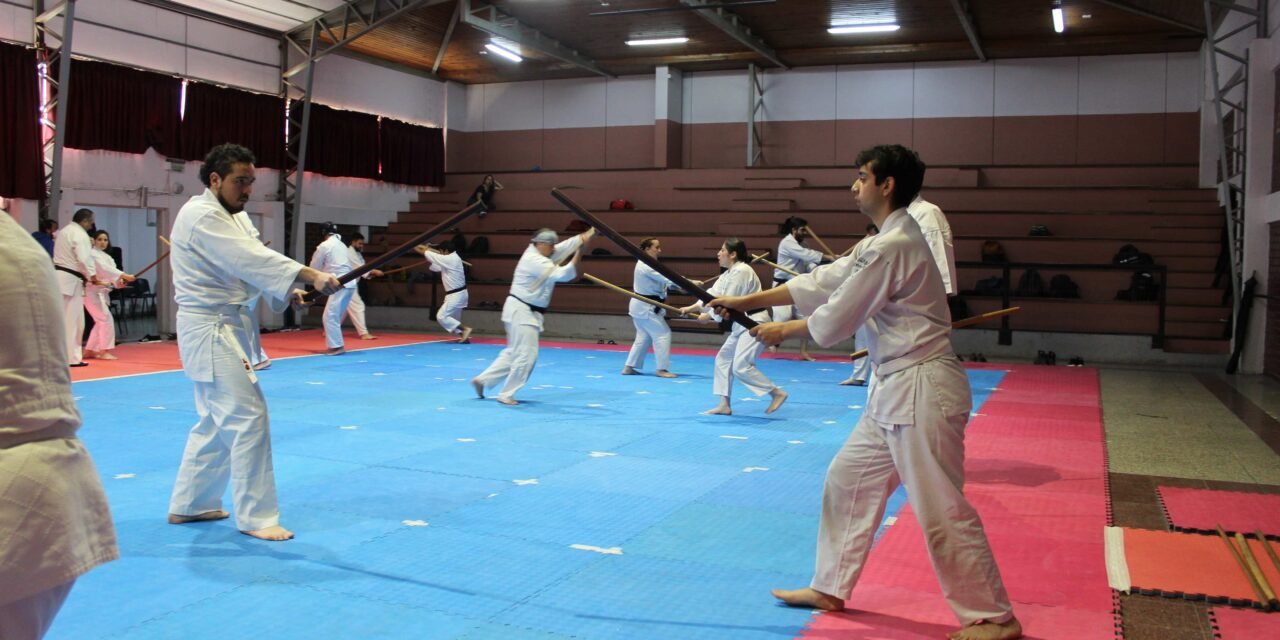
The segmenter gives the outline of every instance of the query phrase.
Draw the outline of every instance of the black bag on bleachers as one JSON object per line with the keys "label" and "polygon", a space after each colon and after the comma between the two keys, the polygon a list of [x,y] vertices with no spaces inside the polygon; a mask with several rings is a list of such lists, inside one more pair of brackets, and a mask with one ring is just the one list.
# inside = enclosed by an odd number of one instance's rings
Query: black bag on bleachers
{"label": "black bag on bleachers", "polygon": [[1000,264],[1008,262],[1007,255],[1003,247],[998,241],[992,240],[986,240],[981,247],[981,262],[988,263]]}
{"label": "black bag on bleachers", "polygon": [[488,255],[490,251],[489,242],[487,236],[477,236],[471,240],[471,242],[466,252],[468,256],[479,256]]}
{"label": "black bag on bleachers", "polygon": [[1018,284],[1014,291],[1014,295],[1020,297],[1042,297],[1047,295],[1048,291],[1044,280],[1040,273],[1035,268],[1028,268],[1023,273],[1019,280]]}
{"label": "black bag on bleachers", "polygon": [[467,248],[467,241],[465,236],[461,231],[457,231],[452,237],[450,241],[452,250],[460,254],[466,253]]}
{"label": "black bag on bleachers", "polygon": [[1149,272],[1140,272],[1132,273],[1130,286],[1126,289],[1117,291],[1116,299],[1130,301],[1157,301],[1159,297],[1159,289],[1153,275]]}
{"label": "black bag on bleachers", "polygon": [[1005,286],[1003,278],[998,276],[987,277],[976,282],[972,294],[980,296],[989,296],[1002,295]]}
{"label": "black bag on bleachers", "polygon": [[1079,287],[1067,274],[1059,274],[1052,277],[1050,281],[1048,293],[1049,297],[1062,298],[1080,298]]}
{"label": "black bag on bleachers", "polygon": [[1113,264],[1128,266],[1137,266],[1154,264],[1152,256],[1139,250],[1133,244],[1124,244],[1113,258]]}

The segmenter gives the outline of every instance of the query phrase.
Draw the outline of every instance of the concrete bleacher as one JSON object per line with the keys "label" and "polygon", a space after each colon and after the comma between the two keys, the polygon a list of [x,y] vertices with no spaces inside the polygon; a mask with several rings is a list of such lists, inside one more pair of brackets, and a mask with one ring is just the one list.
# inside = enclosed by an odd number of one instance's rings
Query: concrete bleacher
{"label": "concrete bleacher", "polygon": [[[1168,269],[1165,350],[1213,353],[1225,351],[1230,307],[1215,279],[1224,220],[1212,190],[1196,188],[1197,170],[1195,166],[1148,166],[1144,167],[935,167],[926,175],[925,197],[943,207],[954,231],[957,261],[979,261],[982,243],[996,239],[1014,262],[1108,264],[1122,244],[1132,243]],[[511,173],[496,176],[507,187],[495,196],[497,211],[465,221],[459,229],[467,238],[488,237],[490,254],[469,256],[472,308],[501,305],[516,260],[533,230],[546,226],[563,232],[576,218],[548,195],[552,187],[573,186],[565,193],[635,241],[652,234],[663,239],[663,260],[688,277],[705,278],[717,272],[714,253],[725,237],[740,236],[753,252],[773,251],[778,243],[777,225],[790,215],[801,215],[838,252],[861,239],[868,220],[852,208],[850,169],[645,170]],[[1015,330],[1080,333],[1154,335],[1159,321],[1156,303],[1116,301],[1116,292],[1127,287],[1132,274],[1122,271],[1050,271],[1042,271],[1045,280],[1065,272],[1080,286],[1081,299],[1013,298],[1025,310],[1011,322]],[[412,238],[462,207],[481,174],[449,174],[444,190],[424,193],[382,233],[372,236],[367,252],[370,256]],[[626,314],[626,299],[589,283],[558,286],[552,309],[567,312]],[[613,255],[585,257],[584,271],[629,288],[634,260],[603,238],[592,245]],[[429,306],[430,285],[418,284],[411,295],[403,282],[369,282],[370,304],[393,300],[400,305]],[[976,281],[999,273],[998,267],[962,267],[960,289],[972,289]],[[1000,298],[966,296],[975,314],[999,308]],[[631,201],[635,210],[610,211],[607,205],[616,198]],[[1052,236],[1029,237],[1030,225],[1045,225]],[[760,265],[758,273],[767,286],[771,270]],[[1015,284],[1022,271],[1011,274]]]}

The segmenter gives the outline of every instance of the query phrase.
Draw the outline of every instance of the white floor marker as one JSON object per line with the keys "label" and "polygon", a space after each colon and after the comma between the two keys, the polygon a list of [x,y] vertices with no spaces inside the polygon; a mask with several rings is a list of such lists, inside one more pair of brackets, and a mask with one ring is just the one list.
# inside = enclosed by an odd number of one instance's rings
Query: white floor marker
{"label": "white floor marker", "polygon": [[470,442],[474,442],[477,441],[473,438],[457,438],[456,441],[466,443]]}
{"label": "white floor marker", "polygon": [[425,527],[429,525],[428,521],[420,520],[403,520],[402,524],[412,527]]}
{"label": "white floor marker", "polygon": [[749,438],[745,436],[726,435],[722,435],[719,437],[723,439],[744,440],[748,440]]}
{"label": "white floor marker", "polygon": [[518,486],[522,486],[535,485],[539,484],[538,479],[513,479],[512,482]]}
{"label": "white floor marker", "polygon": [[601,452],[593,451],[589,453],[592,458],[605,457],[609,457],[619,455],[611,452]]}
{"label": "white floor marker", "polygon": [[124,473],[120,474],[113,475],[113,479],[128,479],[136,477],[136,474],[132,473]]}
{"label": "white floor marker", "polygon": [[616,547],[604,548],[596,546],[579,544],[573,544],[569,547],[578,550],[588,551],[610,555],[623,555],[622,547]]}
{"label": "white floor marker", "polygon": [[741,470],[746,473],[751,473],[757,471],[768,471],[770,468],[760,467],[748,467]]}

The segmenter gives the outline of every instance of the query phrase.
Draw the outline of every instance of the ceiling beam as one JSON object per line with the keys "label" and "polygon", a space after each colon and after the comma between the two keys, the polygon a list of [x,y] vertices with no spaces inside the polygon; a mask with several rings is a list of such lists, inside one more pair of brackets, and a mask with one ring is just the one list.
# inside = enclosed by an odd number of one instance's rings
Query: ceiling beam
{"label": "ceiling beam", "polygon": [[[312,33],[323,31],[332,41],[314,47],[314,58],[300,63],[285,71],[283,76],[286,80],[307,69],[311,62],[341,49],[353,41],[404,14],[419,8],[442,3],[449,0],[346,0],[343,5],[299,26],[285,34],[286,40],[297,46],[310,39]],[[312,27],[319,27],[314,32]]]}
{"label": "ceiling beam", "polygon": [[595,62],[563,44],[522,23],[508,15],[500,12],[491,5],[477,11],[489,14],[489,18],[482,18],[472,10],[470,0],[459,0],[461,8],[460,18],[462,22],[491,35],[503,38],[561,61],[584,69],[605,77],[616,77],[615,75],[599,67]]}
{"label": "ceiling beam", "polygon": [[697,14],[727,34],[781,69],[788,69],[787,65],[781,61],[776,52],[769,45],[739,21],[737,16],[719,7],[713,8],[710,3],[705,0],[679,0],[683,4],[697,10]]}
{"label": "ceiling beam", "polygon": [[462,8],[462,4],[460,0],[457,4],[442,39],[436,58],[432,67],[432,74],[437,73],[450,43],[453,32],[460,19]]}
{"label": "ceiling beam", "polygon": [[952,6],[960,22],[962,27],[980,62],[987,62],[987,57],[984,51],[972,16],[966,0],[951,0]]}
{"label": "ceiling beam", "polygon": [[1120,0],[1095,0],[1100,4],[1131,13],[1156,20],[1191,31],[1197,34],[1204,35],[1206,30],[1198,26],[1178,20]]}

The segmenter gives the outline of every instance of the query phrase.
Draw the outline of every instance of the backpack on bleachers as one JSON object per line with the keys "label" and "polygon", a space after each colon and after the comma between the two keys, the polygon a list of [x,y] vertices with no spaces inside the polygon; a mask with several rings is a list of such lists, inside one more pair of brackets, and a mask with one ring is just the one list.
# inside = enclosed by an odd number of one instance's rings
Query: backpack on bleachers
{"label": "backpack on bleachers", "polygon": [[1023,273],[1013,294],[1019,297],[1042,297],[1048,294],[1048,290],[1044,280],[1040,273],[1035,268],[1028,268]]}
{"label": "backpack on bleachers", "polygon": [[1067,274],[1059,274],[1054,276],[1050,279],[1048,293],[1049,297],[1062,298],[1080,298],[1079,286]]}
{"label": "backpack on bleachers", "polygon": [[1002,295],[1005,286],[1004,279],[998,276],[993,276],[976,281],[972,295],[987,296]]}
{"label": "backpack on bleachers", "polygon": [[481,256],[489,254],[490,250],[488,238],[485,236],[477,236],[471,240],[471,242],[466,252],[468,256]]}
{"label": "backpack on bleachers", "polygon": [[992,240],[986,240],[981,247],[981,261],[985,263],[994,263],[999,264],[1009,262],[1003,246],[998,241]]}
{"label": "backpack on bleachers", "polygon": [[1151,255],[1140,251],[1132,244],[1124,244],[1113,258],[1113,264],[1128,266],[1151,265],[1154,261]]}
{"label": "backpack on bleachers", "polygon": [[1130,301],[1157,301],[1159,297],[1159,288],[1152,273],[1141,271],[1132,273],[1130,286],[1126,289],[1117,291],[1116,299]]}

